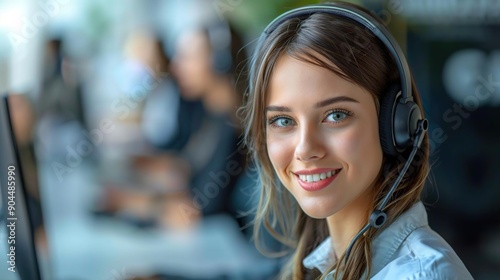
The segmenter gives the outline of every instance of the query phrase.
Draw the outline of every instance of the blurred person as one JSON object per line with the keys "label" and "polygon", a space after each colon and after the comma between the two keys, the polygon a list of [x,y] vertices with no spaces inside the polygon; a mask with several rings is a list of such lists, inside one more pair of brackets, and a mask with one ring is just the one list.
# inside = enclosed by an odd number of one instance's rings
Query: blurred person
{"label": "blurred person", "polygon": [[79,132],[86,127],[86,123],[83,110],[82,93],[82,86],[79,73],[74,59],[64,52],[64,43],[62,39],[50,39],[45,46],[45,52],[43,66],[43,78],[41,88],[35,103],[35,107],[37,122],[36,130],[41,148],[40,151],[41,158],[56,160],[63,163],[67,152],[60,148],[68,145],[80,137]]}
{"label": "blurred person", "polygon": [[[126,164],[111,164],[115,167],[109,168],[108,158],[104,157],[103,169],[106,169],[101,179],[104,183],[104,193],[97,203],[95,212],[99,214],[117,215],[138,226],[152,226],[156,225],[157,205],[163,203],[161,195],[167,192],[169,198],[177,195],[176,186],[186,184],[180,164],[160,164],[170,157],[162,154],[162,150],[174,151],[182,147],[185,138],[179,131],[184,123],[179,121],[180,107],[181,103],[179,91],[169,71],[170,61],[165,52],[162,39],[159,35],[147,30],[140,30],[132,32],[125,41],[124,50],[124,58],[117,82],[122,92],[119,101],[111,107],[114,113],[113,119],[117,129],[108,142],[113,144],[105,152],[112,150],[120,154],[119,162],[126,161]],[[118,159],[111,158],[111,162]]]}
{"label": "blurred person", "polygon": [[154,41],[152,61],[148,66],[153,70],[154,78],[158,81],[155,86],[146,98],[142,115],[142,128],[146,138],[154,147],[160,150],[171,151],[179,151],[186,145],[191,134],[199,129],[204,115],[205,114],[202,102],[198,100],[188,100],[180,95],[180,91],[176,80],[170,72],[171,62],[165,51],[164,43],[159,37]]}
{"label": "blurred person", "polygon": [[[293,253],[281,272],[281,279],[473,279],[466,267],[446,241],[429,227],[426,210],[420,197],[429,171],[429,146],[427,126],[418,92],[403,54],[382,23],[366,10],[353,4],[337,3],[303,7],[280,16],[268,26],[262,34],[252,61],[249,100],[244,108],[246,142],[255,160],[262,189],[256,217],[254,232],[258,247],[262,225],[271,232],[273,236],[292,249]],[[370,30],[364,26],[376,26]]]}
{"label": "blurred person", "polygon": [[71,121],[76,121],[85,126],[85,120],[82,106],[81,85],[78,75],[73,64],[74,60],[64,53],[64,42],[60,39],[52,39],[47,42],[45,48],[42,88],[38,101],[37,108],[40,116],[51,115],[55,115],[64,122]]}
{"label": "blurred person", "polygon": [[[201,106],[190,115],[180,116],[184,108],[183,101],[180,95],[178,87],[174,78],[170,72],[170,60],[165,51],[164,41],[160,35],[148,29],[139,29],[130,34],[125,41],[123,59],[120,65],[120,69],[115,77],[116,83],[120,90],[120,95],[113,102],[111,110],[114,114],[113,118],[120,128],[125,126],[124,133],[133,134],[126,129],[133,130],[134,134],[130,138],[135,138],[135,142],[130,139],[122,139],[119,131],[113,140],[119,143],[126,141],[139,143],[137,150],[147,150],[149,143],[154,148],[162,150],[179,150],[185,145],[187,137],[185,130],[198,129],[186,120],[186,116],[199,115],[195,112],[200,111]],[[126,146],[125,153],[129,152],[130,148]],[[147,142],[145,148],[143,142]],[[141,135],[140,139],[136,138]]]}
{"label": "blurred person", "polygon": [[[121,202],[110,199],[111,204],[116,204],[110,208],[132,207],[130,202],[135,201],[139,206],[137,211],[143,212],[152,207],[160,211],[159,222],[168,227],[181,227],[197,223],[203,216],[228,212],[228,201],[237,177],[243,172],[245,165],[238,148],[238,137],[241,132],[236,122],[235,114],[242,98],[242,89],[246,83],[243,75],[239,75],[245,55],[239,51],[243,48],[242,40],[228,24],[220,22],[184,32],[179,39],[170,69],[181,93],[177,98],[173,90],[168,92],[160,86],[146,98],[142,120],[142,124],[146,137],[153,145],[155,149],[149,152],[132,156],[132,167],[140,173],[143,179],[163,188],[153,196],[136,192],[128,197],[123,192],[110,195]],[[161,68],[169,63],[161,45],[157,44],[154,62]],[[168,121],[161,118],[172,118]]]}
{"label": "blurred person", "polygon": [[[231,25],[225,22],[214,22],[201,27],[184,32],[178,40],[173,61],[172,70],[178,82],[183,99],[192,102],[201,102],[204,111],[199,129],[191,134],[186,144],[177,155],[186,163],[190,175],[188,187],[193,203],[201,215],[208,215],[228,211],[228,199],[237,178],[244,170],[245,164],[238,150],[238,138],[241,132],[236,120],[236,111],[241,102],[246,79],[241,71],[246,55],[241,51],[243,47],[243,41]],[[184,110],[180,115],[190,115],[192,111]]]}

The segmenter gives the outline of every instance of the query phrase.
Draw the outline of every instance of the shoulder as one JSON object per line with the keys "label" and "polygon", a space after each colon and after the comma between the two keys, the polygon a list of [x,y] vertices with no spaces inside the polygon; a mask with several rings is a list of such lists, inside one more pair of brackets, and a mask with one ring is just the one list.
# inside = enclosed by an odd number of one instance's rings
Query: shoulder
{"label": "shoulder", "polygon": [[460,259],[448,243],[438,234],[427,225],[418,228],[411,232],[395,253],[391,259],[372,279],[418,279],[445,280],[452,279],[463,280],[473,279]]}

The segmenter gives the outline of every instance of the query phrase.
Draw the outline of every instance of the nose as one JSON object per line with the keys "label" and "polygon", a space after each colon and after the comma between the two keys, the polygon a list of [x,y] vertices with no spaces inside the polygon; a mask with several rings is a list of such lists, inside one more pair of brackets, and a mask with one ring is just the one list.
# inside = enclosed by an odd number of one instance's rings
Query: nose
{"label": "nose", "polygon": [[326,150],[324,140],[318,128],[313,125],[304,126],[299,130],[298,141],[295,150],[295,157],[296,159],[304,162],[317,160],[322,158],[326,155]]}

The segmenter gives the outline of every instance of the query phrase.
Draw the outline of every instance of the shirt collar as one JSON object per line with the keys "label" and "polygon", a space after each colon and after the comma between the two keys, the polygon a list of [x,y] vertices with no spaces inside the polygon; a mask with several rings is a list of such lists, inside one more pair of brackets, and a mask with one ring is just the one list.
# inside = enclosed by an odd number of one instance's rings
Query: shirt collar
{"label": "shirt collar", "polygon": [[428,219],[426,211],[422,202],[417,202],[415,205],[395,219],[392,224],[378,234],[373,241],[372,250],[373,254],[372,271],[371,270],[372,276],[378,272],[389,263],[398,249],[407,237],[416,229],[424,226],[428,226]]}
{"label": "shirt collar", "polygon": [[[422,202],[418,202],[397,218],[386,228],[375,237],[372,243],[372,250],[373,254],[372,263],[372,274],[375,274],[388,264],[394,254],[409,234],[417,228],[428,225],[427,213]],[[316,268],[323,273],[334,264],[336,260],[331,241],[331,237],[328,237],[315,249],[307,256],[303,259],[303,265],[310,270]]]}
{"label": "shirt collar", "polygon": [[317,268],[322,274],[335,263],[336,259],[332,246],[331,241],[331,237],[328,237],[315,249],[307,256],[303,259],[303,264],[306,268],[311,269]]}

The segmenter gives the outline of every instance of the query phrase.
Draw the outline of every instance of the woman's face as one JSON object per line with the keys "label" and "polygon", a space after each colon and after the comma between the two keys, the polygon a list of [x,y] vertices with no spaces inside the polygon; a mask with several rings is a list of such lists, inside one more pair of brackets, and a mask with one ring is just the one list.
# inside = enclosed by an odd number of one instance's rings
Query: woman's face
{"label": "woman's face", "polygon": [[277,62],[273,72],[267,94],[266,106],[267,146],[269,158],[280,180],[296,199],[305,213],[314,218],[326,218],[344,209],[368,210],[371,199],[371,190],[381,168],[383,156],[378,134],[378,117],[374,99],[368,91],[344,79],[327,69],[284,55]]}

